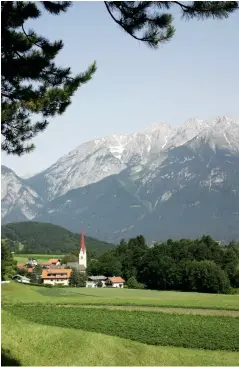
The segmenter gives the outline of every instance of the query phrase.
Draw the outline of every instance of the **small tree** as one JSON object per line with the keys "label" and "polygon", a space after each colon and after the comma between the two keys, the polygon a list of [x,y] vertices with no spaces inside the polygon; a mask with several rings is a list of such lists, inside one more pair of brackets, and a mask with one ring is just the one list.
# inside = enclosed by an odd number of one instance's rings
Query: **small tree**
{"label": "small tree", "polygon": [[78,262],[78,257],[73,254],[66,254],[61,261],[62,264],[66,264],[72,262]]}
{"label": "small tree", "polygon": [[144,288],[144,284],[138,282],[135,277],[131,277],[127,282],[127,284],[128,288],[135,289],[142,289]]}
{"label": "small tree", "polygon": [[72,268],[72,272],[70,278],[70,284],[71,286],[75,286],[75,287],[77,286],[79,281],[78,277],[78,273],[80,273],[74,268]]}
{"label": "small tree", "polygon": [[86,287],[86,283],[87,277],[85,273],[83,273],[79,272],[79,281],[78,286],[81,287]]}
{"label": "small tree", "polygon": [[42,277],[41,279],[42,271],[42,267],[40,265],[36,265],[33,270],[31,274],[30,281],[32,283],[38,284],[42,283]]}
{"label": "small tree", "polygon": [[103,287],[103,285],[102,281],[99,281],[97,284],[98,289],[99,288]]}
{"label": "small tree", "polygon": [[16,274],[17,268],[17,263],[14,259],[12,253],[10,252],[8,247],[4,241],[2,239],[1,244],[1,279],[3,280],[7,280],[12,278],[12,276]]}
{"label": "small tree", "polygon": [[86,280],[87,278],[85,273],[83,273],[79,272],[76,268],[73,268],[72,271],[70,279],[70,284],[71,286],[80,287],[85,287],[86,285]]}
{"label": "small tree", "polygon": [[20,267],[17,271],[19,275],[24,276],[29,278],[30,277],[31,279],[31,274],[29,273],[28,272],[25,268],[21,268],[20,270]]}

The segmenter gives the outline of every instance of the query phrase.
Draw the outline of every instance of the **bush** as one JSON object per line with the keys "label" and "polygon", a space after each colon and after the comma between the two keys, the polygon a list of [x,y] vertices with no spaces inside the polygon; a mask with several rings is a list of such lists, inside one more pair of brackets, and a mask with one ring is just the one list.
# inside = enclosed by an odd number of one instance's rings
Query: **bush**
{"label": "bush", "polygon": [[135,277],[132,277],[128,279],[127,284],[128,288],[135,289],[144,289],[144,284],[138,282]]}

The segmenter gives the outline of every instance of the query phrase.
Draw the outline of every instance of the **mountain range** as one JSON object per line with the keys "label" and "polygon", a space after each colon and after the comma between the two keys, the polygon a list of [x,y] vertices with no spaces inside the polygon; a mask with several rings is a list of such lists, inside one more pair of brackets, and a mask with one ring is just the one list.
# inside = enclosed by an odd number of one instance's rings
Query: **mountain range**
{"label": "mountain range", "polygon": [[239,121],[223,116],[210,121],[195,119],[187,120],[183,126],[170,126],[166,124],[158,124],[137,133],[113,136],[86,142],[64,156],[46,170],[27,179],[20,178],[9,168],[2,166],[2,223],[29,221],[48,222],[62,226],[76,233],[83,227],[88,235],[105,241],[117,243],[123,238],[127,239],[138,234],[143,234],[149,242],[188,237],[196,237],[209,233],[214,239],[227,241],[239,239]]}

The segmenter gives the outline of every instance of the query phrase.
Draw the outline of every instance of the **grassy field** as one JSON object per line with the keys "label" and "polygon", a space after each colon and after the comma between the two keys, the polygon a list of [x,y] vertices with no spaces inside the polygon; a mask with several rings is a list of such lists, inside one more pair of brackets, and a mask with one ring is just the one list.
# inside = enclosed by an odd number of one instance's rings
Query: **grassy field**
{"label": "grassy field", "polygon": [[40,262],[46,262],[50,259],[53,258],[59,258],[59,259],[63,258],[64,255],[52,255],[46,254],[48,255],[42,254],[14,254],[14,259],[17,260],[18,263],[26,263],[28,259],[29,258],[33,258]]}
{"label": "grassy field", "polygon": [[86,288],[50,288],[21,285],[16,283],[12,283],[8,285],[2,285],[2,302],[24,302],[29,303],[40,302],[68,304],[97,305],[123,305],[128,306],[169,307],[209,309],[234,310],[239,310],[239,295],[205,294],[184,292],[164,291],[138,290],[129,289],[99,288],[94,289]]}
{"label": "grassy field", "polygon": [[195,365],[238,365],[239,355],[239,311],[231,311],[239,309],[239,295],[223,295],[119,289],[53,288],[37,287],[13,283],[2,285],[2,360],[7,361],[4,365],[68,365],[108,366],[113,365],[180,365],[184,366]]}

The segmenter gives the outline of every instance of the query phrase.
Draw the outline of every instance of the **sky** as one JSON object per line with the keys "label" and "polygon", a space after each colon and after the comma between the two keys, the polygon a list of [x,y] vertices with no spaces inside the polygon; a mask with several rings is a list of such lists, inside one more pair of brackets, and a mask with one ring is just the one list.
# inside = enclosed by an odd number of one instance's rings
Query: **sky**
{"label": "sky", "polygon": [[12,169],[21,177],[30,176],[47,168],[64,155],[84,142],[109,135],[128,133],[138,131],[156,123],[168,123],[172,125],[178,125],[191,118],[209,119],[223,115],[239,118],[239,76],[238,71],[239,49],[239,10],[225,20],[187,21],[181,19],[178,11],[173,11],[176,33],[172,40],[154,51],[131,37],[116,25],[107,12],[103,2],[74,2],[73,6],[64,14],[53,16],[43,12],[41,18],[29,23],[29,27],[51,40],[63,39],[64,47],[57,57],[56,62],[59,66],[70,66],[74,74],[84,71],[96,59],[98,69],[92,80],[78,90],[64,115],[50,119],[49,128],[32,140],[36,146],[35,152],[19,157],[2,154],[2,163]]}

